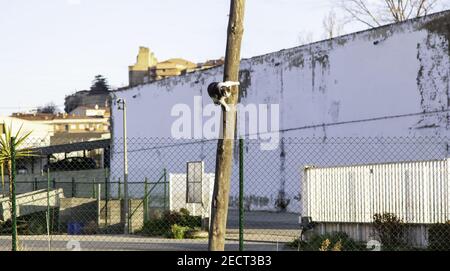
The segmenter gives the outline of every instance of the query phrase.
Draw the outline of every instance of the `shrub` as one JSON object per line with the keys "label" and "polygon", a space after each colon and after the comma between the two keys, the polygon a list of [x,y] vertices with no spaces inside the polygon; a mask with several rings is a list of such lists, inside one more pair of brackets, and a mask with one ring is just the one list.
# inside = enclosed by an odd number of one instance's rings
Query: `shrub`
{"label": "shrub", "polygon": [[428,231],[428,249],[433,250],[437,250],[450,251],[450,221],[445,222],[447,223],[438,223],[431,226],[430,227]]}
{"label": "shrub", "polygon": [[395,214],[389,213],[384,213],[382,214],[375,214],[373,217],[373,225],[375,233],[379,240],[382,244],[384,250],[395,250],[403,247],[407,247],[406,236],[406,226],[401,218],[398,218]]}
{"label": "shrub", "polygon": [[185,216],[189,216],[190,214],[190,212],[185,208],[181,208],[180,211],[179,211],[181,215]]}
{"label": "shrub", "polygon": [[317,234],[312,235],[308,241],[301,241],[299,244],[299,239],[296,239],[292,242],[288,244],[289,247],[298,249],[306,251],[347,251],[358,250],[363,249],[363,246],[358,243],[351,238],[344,232],[333,232],[335,233],[321,235]]}
{"label": "shrub", "polygon": [[[171,238],[179,237],[180,226],[181,227],[185,228],[182,239],[189,237],[189,232],[193,231],[201,226],[201,216],[191,216],[187,209],[181,209],[179,212],[169,211],[164,212],[160,218],[156,217],[151,219],[145,223],[140,233],[145,235],[154,236],[165,236]],[[175,230],[177,234],[173,234]]]}
{"label": "shrub", "polygon": [[184,239],[188,230],[190,229],[189,227],[181,226],[175,224],[171,226],[171,236],[169,237],[176,239]]}

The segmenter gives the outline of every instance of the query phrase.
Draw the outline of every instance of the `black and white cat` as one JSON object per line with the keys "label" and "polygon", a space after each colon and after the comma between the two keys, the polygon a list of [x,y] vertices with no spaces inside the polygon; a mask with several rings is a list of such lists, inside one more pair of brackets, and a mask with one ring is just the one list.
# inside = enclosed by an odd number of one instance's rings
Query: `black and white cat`
{"label": "black and white cat", "polygon": [[222,105],[224,110],[228,112],[229,111],[229,107],[226,103],[225,99],[229,98],[231,95],[231,87],[234,86],[239,86],[240,82],[227,81],[225,82],[215,82],[211,83],[208,87],[208,93],[211,98],[216,105]]}

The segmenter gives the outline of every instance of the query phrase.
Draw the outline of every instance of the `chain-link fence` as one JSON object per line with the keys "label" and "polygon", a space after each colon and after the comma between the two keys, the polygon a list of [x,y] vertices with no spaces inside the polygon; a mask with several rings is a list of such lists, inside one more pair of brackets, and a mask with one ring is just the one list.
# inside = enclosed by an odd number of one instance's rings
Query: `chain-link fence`
{"label": "chain-link fence", "polygon": [[[450,246],[450,192],[448,151],[448,139],[439,137],[409,138],[375,138],[282,138],[274,149],[261,148],[262,140],[244,140],[243,163],[244,246],[246,250],[448,250]],[[31,150],[15,160],[15,209],[11,200],[9,177],[11,173],[7,162],[2,166],[2,184],[0,190],[0,250],[10,250],[12,246],[13,217],[17,217],[17,249],[23,250],[206,250],[214,182],[217,141],[144,138],[129,138],[126,163],[122,139],[47,145],[41,140],[28,140],[19,147]],[[227,229],[226,250],[237,250],[239,242],[239,150],[237,140],[233,155],[233,168]]]}

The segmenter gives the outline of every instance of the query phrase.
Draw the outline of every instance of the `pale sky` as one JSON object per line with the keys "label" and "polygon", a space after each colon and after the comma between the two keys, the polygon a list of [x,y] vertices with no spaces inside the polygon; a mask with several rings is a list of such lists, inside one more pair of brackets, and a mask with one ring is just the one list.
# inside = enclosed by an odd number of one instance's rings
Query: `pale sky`
{"label": "pale sky", "polygon": [[[126,86],[128,82],[128,66],[134,63],[140,45],[149,47],[160,61],[174,57],[180,57],[195,62],[224,57],[229,6],[229,0],[38,0],[0,0],[0,115],[29,109],[51,102],[63,106],[65,96],[79,90],[88,89],[94,76],[98,74],[104,75],[114,87]],[[322,20],[332,7],[331,0],[246,0],[245,30],[242,47],[242,57],[246,58],[297,46],[301,33],[312,32],[315,40],[323,38]],[[352,26],[346,32],[358,30],[358,26]]]}

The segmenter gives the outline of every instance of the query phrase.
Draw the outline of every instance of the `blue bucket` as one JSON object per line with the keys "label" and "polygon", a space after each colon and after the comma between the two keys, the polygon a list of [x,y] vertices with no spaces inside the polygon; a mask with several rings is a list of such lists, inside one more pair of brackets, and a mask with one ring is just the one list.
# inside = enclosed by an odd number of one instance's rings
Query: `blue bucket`
{"label": "blue bucket", "polygon": [[69,235],[77,235],[81,234],[82,230],[83,227],[81,223],[75,222],[70,222],[72,223],[68,223],[68,229],[67,231]]}

